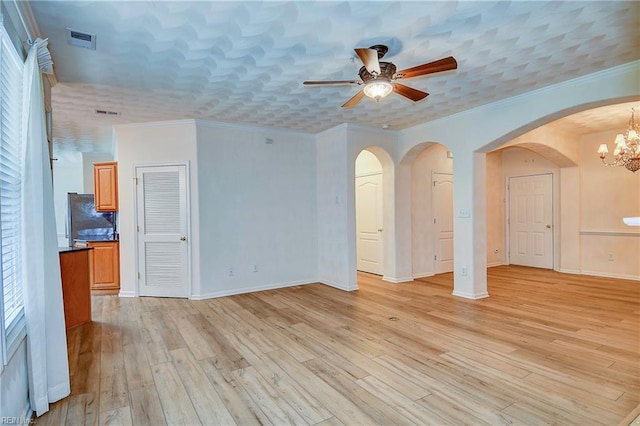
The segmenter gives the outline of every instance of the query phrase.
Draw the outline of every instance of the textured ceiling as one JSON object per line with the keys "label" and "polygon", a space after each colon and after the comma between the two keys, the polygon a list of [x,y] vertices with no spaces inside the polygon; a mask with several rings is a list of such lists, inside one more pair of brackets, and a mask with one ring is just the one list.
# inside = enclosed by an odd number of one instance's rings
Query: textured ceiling
{"label": "textured ceiling", "polygon": [[[144,2],[33,1],[29,3],[43,37],[48,37],[58,83],[53,90],[55,151],[109,151],[111,124],[191,118],[291,129],[315,133],[345,122],[399,129],[635,60],[640,57],[640,2],[559,1],[541,2],[444,1],[258,2],[225,1],[219,2],[148,1]],[[367,99],[348,111],[339,107],[358,90],[357,86],[302,87],[303,80],[354,79],[361,64],[354,56],[353,48],[386,43],[391,49],[385,58],[403,69],[452,55],[459,61],[457,70],[402,81],[407,85],[431,93],[428,98],[416,104],[394,94],[378,103]],[[97,34],[96,51],[66,45],[65,27]],[[95,109],[119,111],[117,118],[96,116]]]}

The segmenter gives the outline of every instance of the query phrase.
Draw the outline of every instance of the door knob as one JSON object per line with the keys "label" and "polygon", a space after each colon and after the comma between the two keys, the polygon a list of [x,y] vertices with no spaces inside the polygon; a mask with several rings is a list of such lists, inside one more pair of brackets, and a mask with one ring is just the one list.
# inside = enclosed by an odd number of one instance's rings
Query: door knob
{"label": "door knob", "polygon": [[380,228],[376,231],[381,232],[383,231],[383,228]]}
{"label": "door knob", "polygon": [[547,226],[546,224],[546,228],[550,229],[551,227],[552,226],[548,224]]}
{"label": "door knob", "polygon": [[186,237],[185,236],[181,236],[180,239],[180,241],[186,241]]}

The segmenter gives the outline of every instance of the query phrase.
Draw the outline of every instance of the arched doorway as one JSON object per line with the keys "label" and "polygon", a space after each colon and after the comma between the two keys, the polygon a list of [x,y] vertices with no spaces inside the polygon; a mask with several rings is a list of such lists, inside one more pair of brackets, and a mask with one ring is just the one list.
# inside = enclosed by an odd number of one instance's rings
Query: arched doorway
{"label": "arched doorway", "polygon": [[384,209],[383,168],[381,163],[374,153],[366,149],[357,156],[355,163],[355,194],[357,270],[380,275],[384,274],[384,245],[383,228]]}
{"label": "arched doorway", "polygon": [[409,158],[402,161],[410,161],[411,167],[411,202],[412,234],[412,266],[414,279],[453,271],[453,157],[446,146],[436,143],[422,144]]}

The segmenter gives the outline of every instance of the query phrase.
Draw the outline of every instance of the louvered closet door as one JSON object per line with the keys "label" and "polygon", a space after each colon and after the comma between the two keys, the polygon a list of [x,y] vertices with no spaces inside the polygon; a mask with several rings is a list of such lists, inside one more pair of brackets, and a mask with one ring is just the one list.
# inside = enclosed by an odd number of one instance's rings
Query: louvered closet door
{"label": "louvered closet door", "polygon": [[139,277],[139,295],[144,296],[177,297],[188,297],[190,289],[189,280],[189,266],[188,251],[189,241],[187,233],[187,192],[186,165],[172,166],[140,167],[136,168],[137,186],[138,265]]}

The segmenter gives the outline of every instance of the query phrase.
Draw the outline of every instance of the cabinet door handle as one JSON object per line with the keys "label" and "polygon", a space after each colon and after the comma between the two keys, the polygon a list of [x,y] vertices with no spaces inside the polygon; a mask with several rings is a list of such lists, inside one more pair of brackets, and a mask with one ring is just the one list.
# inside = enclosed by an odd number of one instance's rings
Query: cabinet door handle
{"label": "cabinet door handle", "polygon": [[180,239],[180,241],[186,241],[186,237],[185,236],[181,236]]}

